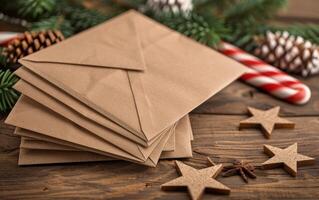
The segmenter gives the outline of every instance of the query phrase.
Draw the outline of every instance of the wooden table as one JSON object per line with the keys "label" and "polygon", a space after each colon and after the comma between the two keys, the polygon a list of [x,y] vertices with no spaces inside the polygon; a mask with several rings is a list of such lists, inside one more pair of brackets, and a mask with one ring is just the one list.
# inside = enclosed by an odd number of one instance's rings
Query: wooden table
{"label": "wooden table", "polygon": [[[205,157],[209,156],[217,163],[229,164],[235,159],[242,159],[258,165],[268,158],[263,152],[263,144],[269,144],[283,148],[298,141],[299,153],[317,158],[316,165],[299,168],[297,178],[291,177],[281,169],[262,171],[257,169],[258,178],[245,184],[239,176],[225,178],[220,176],[216,179],[233,189],[229,196],[205,194],[203,199],[307,199],[319,199],[319,83],[319,77],[315,77],[305,80],[306,84],[310,85],[313,93],[312,101],[305,106],[295,106],[284,103],[238,81],[234,83],[193,111],[191,115],[191,119],[194,135],[193,149],[194,157],[182,161],[196,168],[203,168],[209,166]],[[149,168],[122,161],[50,165],[21,167],[17,166],[19,138],[13,135],[13,127],[0,123],[0,199],[126,199],[188,199],[187,192],[165,192],[160,190],[160,185],[178,176],[172,160],[160,161],[156,168]],[[259,130],[250,130],[238,131],[238,122],[247,117],[247,106],[252,106],[262,109],[270,108],[278,105],[282,107],[281,114],[296,123],[296,128],[292,130],[275,130],[271,139],[267,140]]]}

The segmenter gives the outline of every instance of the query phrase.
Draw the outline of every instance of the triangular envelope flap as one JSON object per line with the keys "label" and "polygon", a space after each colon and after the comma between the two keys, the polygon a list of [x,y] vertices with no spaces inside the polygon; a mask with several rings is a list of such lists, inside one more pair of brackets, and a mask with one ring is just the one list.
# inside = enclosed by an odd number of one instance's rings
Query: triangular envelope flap
{"label": "triangular envelope flap", "polygon": [[[143,90],[147,100],[148,104],[137,104],[138,110],[144,110],[149,112],[139,112],[142,130],[151,135],[146,135],[147,138],[152,138],[156,132],[173,123],[189,112],[236,79],[242,74],[247,71],[247,68],[233,60],[176,32],[172,32],[154,43],[153,41],[147,45],[143,45],[143,52],[147,68],[143,74],[133,72],[129,72],[131,80],[140,79],[143,86]],[[141,43],[144,44],[147,37],[144,37],[146,33],[140,23],[137,28],[141,37]],[[137,99],[137,103],[143,100]],[[136,80],[131,82],[135,84]]]}
{"label": "triangular envelope flap", "polygon": [[112,19],[100,25],[78,34],[64,41],[23,58],[22,60],[26,60],[38,62],[46,62],[61,63],[81,65],[106,67],[126,69],[137,70],[141,70],[145,69],[145,66],[141,49],[140,40],[135,27],[134,15],[135,11],[131,11]]}

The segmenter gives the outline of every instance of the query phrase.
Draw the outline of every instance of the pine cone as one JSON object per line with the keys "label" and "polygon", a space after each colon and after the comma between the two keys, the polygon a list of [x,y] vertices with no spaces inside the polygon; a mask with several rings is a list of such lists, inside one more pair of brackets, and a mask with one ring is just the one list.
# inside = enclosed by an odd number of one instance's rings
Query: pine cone
{"label": "pine cone", "polygon": [[177,13],[181,12],[182,13],[186,13],[192,10],[193,7],[192,0],[148,0],[147,3],[147,7],[154,11],[158,14],[160,14],[163,12],[170,12]]}
{"label": "pine cone", "polygon": [[25,32],[23,36],[23,37],[16,39],[11,42],[4,48],[2,53],[5,57],[7,63],[17,63],[18,59],[19,59],[35,52],[42,49],[59,42],[63,40],[64,38],[63,34],[59,31],[53,30],[55,31],[50,31],[32,32]]}
{"label": "pine cone", "polygon": [[266,37],[257,38],[258,47],[255,50],[255,55],[259,57],[265,61],[281,69],[291,73],[300,74],[305,77],[318,73],[319,73],[319,51],[318,46],[313,45],[311,42],[305,40],[301,37],[296,37],[291,35],[287,32],[276,32],[275,34],[271,32],[267,32]]}

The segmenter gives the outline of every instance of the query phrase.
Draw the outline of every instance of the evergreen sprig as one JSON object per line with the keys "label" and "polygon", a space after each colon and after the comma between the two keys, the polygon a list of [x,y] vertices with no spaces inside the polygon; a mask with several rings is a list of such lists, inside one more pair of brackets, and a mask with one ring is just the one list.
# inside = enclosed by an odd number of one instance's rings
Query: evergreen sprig
{"label": "evergreen sprig", "polygon": [[71,25],[71,23],[62,16],[55,16],[33,23],[30,30],[34,31],[51,30],[60,30],[66,38],[74,34],[74,29]]}
{"label": "evergreen sprig", "polygon": [[264,24],[260,24],[262,25],[257,25],[253,27],[249,26],[231,27],[231,31],[232,35],[226,39],[226,41],[248,52],[253,52],[253,50],[257,47],[256,38],[257,36],[264,35],[269,30],[269,26],[268,26]]}
{"label": "evergreen sprig", "polygon": [[209,46],[214,46],[218,44],[222,37],[227,35],[227,29],[223,26],[223,22],[218,18],[208,20],[204,17],[194,12],[186,14],[181,14],[167,13],[161,16],[157,16],[157,20],[171,28],[201,43],[205,44]]}
{"label": "evergreen sprig", "polygon": [[75,33],[79,32],[94,26],[108,19],[109,17],[95,10],[88,9],[84,8],[71,8],[66,11],[65,19],[66,18],[70,23],[70,24],[74,30]]}
{"label": "evergreen sprig", "polygon": [[11,87],[20,79],[9,70],[0,70],[0,112],[3,113],[7,112],[8,111],[12,108],[19,97],[19,93]]}
{"label": "evergreen sprig", "polygon": [[47,17],[51,14],[52,14],[56,7],[57,0],[19,0],[18,2],[19,8],[18,13],[22,16],[32,20],[36,20],[41,18],[43,17]]}
{"label": "evergreen sprig", "polygon": [[160,22],[202,43],[214,46],[222,39],[230,42],[248,51],[252,51],[255,48],[254,37],[264,33],[268,27],[265,22],[272,17],[280,9],[286,5],[287,0],[206,0],[201,0],[196,2],[195,3],[195,8],[196,13],[194,12],[188,15],[172,16],[160,19]]}
{"label": "evergreen sprig", "polygon": [[227,41],[249,52],[251,52],[255,49],[256,45],[254,38],[258,35],[262,35],[270,28],[267,24],[267,20],[271,19],[278,10],[282,8],[287,4],[287,0],[241,0],[233,2],[233,5],[226,9],[222,14],[225,22],[225,26],[231,30],[231,37],[226,38],[226,42]]}

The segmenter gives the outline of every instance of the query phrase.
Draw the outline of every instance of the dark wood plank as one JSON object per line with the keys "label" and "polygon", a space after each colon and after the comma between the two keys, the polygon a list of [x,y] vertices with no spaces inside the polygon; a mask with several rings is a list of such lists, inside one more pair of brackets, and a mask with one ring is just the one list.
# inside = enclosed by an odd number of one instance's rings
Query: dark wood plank
{"label": "dark wood plank", "polygon": [[[319,195],[319,168],[318,164],[319,154],[318,148],[319,144],[319,117],[294,117],[288,118],[297,123],[296,130],[276,130],[270,140],[265,139],[262,133],[256,130],[250,130],[238,131],[238,122],[246,116],[212,115],[192,114],[191,120],[195,138],[193,144],[194,158],[183,160],[187,164],[197,168],[207,167],[206,155],[212,157],[215,162],[229,164],[234,158],[247,160],[256,163],[260,163],[266,160],[267,156],[261,151],[264,143],[280,147],[284,147],[297,141],[300,153],[317,158],[317,165],[300,168],[296,178],[291,177],[281,169],[263,171],[257,170],[258,178],[247,185],[237,176],[227,178],[219,177],[218,180],[232,188],[231,196],[225,196],[206,194],[203,199],[279,199],[316,199]],[[0,163],[0,199],[31,199],[74,198],[107,199],[111,198],[118,199],[186,199],[188,194],[181,192],[165,192],[160,190],[160,185],[178,176],[175,170],[173,161],[161,161],[156,168],[148,168],[121,161],[76,164],[17,167],[17,155],[18,139],[8,134],[13,128],[1,126],[1,139],[12,140],[8,146],[1,142]]]}
{"label": "dark wood plank", "polygon": [[220,114],[228,114],[232,115],[247,114],[247,106],[251,106],[256,107],[262,109],[267,109],[278,105],[282,107],[281,114],[284,116],[314,116],[319,115],[319,91],[318,76],[307,79],[301,81],[310,87],[312,93],[312,97],[310,101],[306,105],[298,106],[286,103],[286,102],[276,99],[266,93],[262,92],[257,89],[239,81],[233,83],[193,111],[193,113]]}

